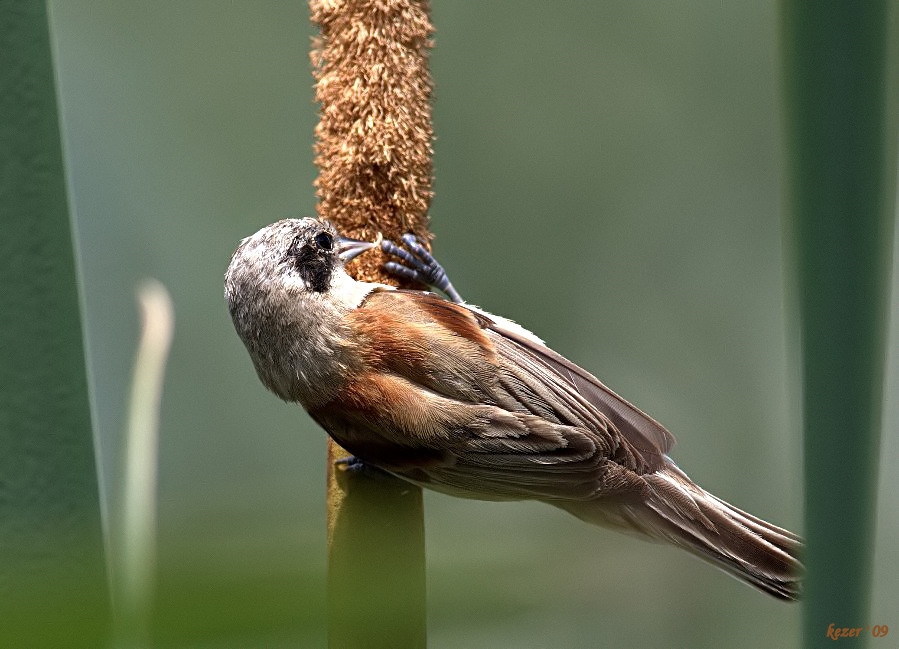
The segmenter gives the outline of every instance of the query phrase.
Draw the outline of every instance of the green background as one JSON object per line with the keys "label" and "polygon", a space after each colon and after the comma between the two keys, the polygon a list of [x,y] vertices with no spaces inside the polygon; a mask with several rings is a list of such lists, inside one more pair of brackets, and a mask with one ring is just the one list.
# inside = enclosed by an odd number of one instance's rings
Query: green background
{"label": "green background", "polygon": [[[797,368],[782,244],[783,161],[776,3],[698,2],[468,2],[434,1],[435,155],[434,248],[466,299],[523,324],[664,423],[679,439],[673,458],[705,488],[755,514],[800,532],[802,503]],[[133,292],[142,277],[156,277],[170,287],[176,307],[176,332],[163,403],[160,458],[159,579],[154,636],[159,647],[320,646],[324,644],[325,436],[300,409],[265,392],[233,330],[222,297],[222,276],[238,239],[281,217],[314,214],[312,131],[316,120],[308,58],[311,29],[303,2],[137,2],[62,0],[50,3],[65,146],[79,248],[106,511],[115,517],[124,409],[138,323]],[[776,602],[678,551],[590,527],[545,505],[479,503],[426,494],[430,647],[797,646],[800,607]],[[872,617],[867,621],[833,620],[839,627],[886,623],[899,635],[899,478],[897,317],[891,324]]]}

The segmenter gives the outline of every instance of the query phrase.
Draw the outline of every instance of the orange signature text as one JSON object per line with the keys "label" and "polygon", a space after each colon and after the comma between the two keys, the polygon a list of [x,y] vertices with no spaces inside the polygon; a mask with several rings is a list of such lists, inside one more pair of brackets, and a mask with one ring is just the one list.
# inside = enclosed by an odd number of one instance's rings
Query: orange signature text
{"label": "orange signature text", "polygon": [[865,627],[836,627],[832,622],[828,627],[826,636],[832,640],[837,640],[841,638],[851,638],[858,637],[864,632],[870,630],[872,637],[883,637],[887,635],[889,629],[887,625],[877,625]]}

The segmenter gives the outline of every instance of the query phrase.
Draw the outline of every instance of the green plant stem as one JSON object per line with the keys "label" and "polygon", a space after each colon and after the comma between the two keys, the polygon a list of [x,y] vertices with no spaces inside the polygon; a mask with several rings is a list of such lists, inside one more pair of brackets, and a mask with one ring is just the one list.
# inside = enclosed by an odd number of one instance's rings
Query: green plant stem
{"label": "green plant stem", "polygon": [[423,508],[422,492],[420,488],[388,475],[373,477],[345,472],[335,466],[335,461],[348,454],[329,439],[328,465],[328,645],[333,649],[406,649],[426,647],[425,568]]}
{"label": "green plant stem", "polygon": [[155,581],[158,447],[159,414],[166,365],[174,328],[173,306],[167,290],[158,281],[148,280],[139,288],[138,297],[142,323],[141,335],[134,365],[126,433],[126,450],[123,486],[122,528],[118,540],[120,544],[116,553],[114,600],[116,646],[120,649],[137,649],[150,646],[150,625]]}
{"label": "green plant stem", "polygon": [[[321,105],[316,141],[318,213],[347,235],[371,240],[377,232],[395,239],[408,230],[427,237],[432,168],[431,80],[428,68],[431,29],[428,0],[350,0],[339,3],[310,0],[310,16],[320,31],[312,46],[317,99]],[[384,473],[378,479],[341,470],[334,463],[347,452],[329,439],[328,454],[328,645],[333,649],[423,649],[427,644],[424,518],[421,488]],[[383,257],[374,251],[350,264],[348,271],[355,279],[391,282],[382,269]]]}

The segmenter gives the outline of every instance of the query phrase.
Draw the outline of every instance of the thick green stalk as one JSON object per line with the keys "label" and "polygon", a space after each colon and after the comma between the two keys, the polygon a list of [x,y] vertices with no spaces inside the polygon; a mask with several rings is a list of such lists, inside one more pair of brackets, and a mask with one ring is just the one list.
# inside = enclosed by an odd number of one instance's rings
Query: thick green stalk
{"label": "thick green stalk", "polygon": [[[432,169],[431,79],[428,66],[431,28],[428,0],[352,0],[337,2],[310,0],[310,15],[319,30],[312,54],[321,119],[316,129],[318,212],[346,235],[372,241],[378,232],[393,240],[409,230],[427,238]],[[339,470],[334,462],[348,453],[331,440],[328,455],[328,645],[333,649],[419,649],[427,646],[424,522],[422,489],[386,474],[378,479]],[[382,271],[383,257],[374,250],[351,264],[350,275],[368,281],[393,281]]]}
{"label": "thick green stalk", "polygon": [[893,227],[895,167],[895,119],[888,91],[889,4],[884,0],[850,1],[784,0],[782,13],[787,121],[788,169],[790,180],[787,226],[794,266],[801,342],[807,539],[804,633],[806,647],[833,646],[828,628],[863,627],[862,637],[870,637],[869,606],[884,362],[886,312]]}
{"label": "thick green stalk", "polygon": [[425,591],[426,570],[425,565],[422,489],[385,474],[381,477],[358,476],[336,469],[334,462],[348,454],[330,440],[328,458],[328,646],[332,649],[422,649],[427,646]]}
{"label": "thick green stalk", "polygon": [[107,641],[109,616],[98,490],[72,235],[67,200],[45,0],[0,0],[0,285],[4,299],[0,311],[0,647],[99,647]]}

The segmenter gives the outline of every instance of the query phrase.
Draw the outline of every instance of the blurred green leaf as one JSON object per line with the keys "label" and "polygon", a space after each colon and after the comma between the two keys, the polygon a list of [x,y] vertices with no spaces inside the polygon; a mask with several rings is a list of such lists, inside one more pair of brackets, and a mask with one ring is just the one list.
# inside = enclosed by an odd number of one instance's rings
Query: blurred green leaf
{"label": "blurred green leaf", "polygon": [[71,226],[68,210],[45,1],[0,2],[0,265],[3,306],[0,310],[0,591],[0,645],[7,647],[98,647],[107,640],[109,612],[101,530],[100,506]]}
{"label": "blurred green leaf", "polygon": [[802,351],[804,448],[805,454],[807,562],[804,630],[806,647],[828,646],[827,627],[865,627],[875,622],[869,616],[883,399],[883,381],[894,215],[896,114],[887,92],[897,88],[887,77],[890,28],[890,3],[884,0],[860,3],[784,0],[783,7],[785,85],[790,196],[787,223],[794,264]]}

